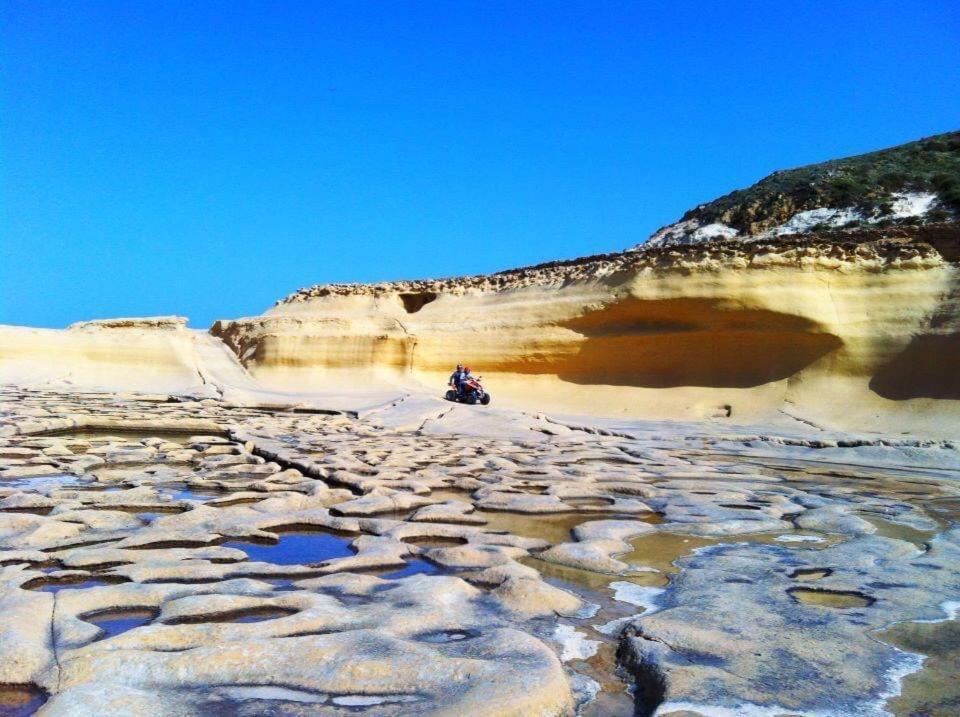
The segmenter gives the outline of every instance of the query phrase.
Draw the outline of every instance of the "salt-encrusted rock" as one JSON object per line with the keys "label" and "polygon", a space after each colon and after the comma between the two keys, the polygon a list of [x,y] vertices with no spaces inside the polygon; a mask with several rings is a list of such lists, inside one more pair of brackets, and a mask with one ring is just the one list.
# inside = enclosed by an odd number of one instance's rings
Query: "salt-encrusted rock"
{"label": "salt-encrusted rock", "polygon": [[491,593],[506,610],[528,617],[556,615],[572,616],[578,614],[583,607],[583,602],[573,594],[547,584],[538,579],[519,577],[510,577],[498,585]]}
{"label": "salt-encrusted rock", "polygon": [[868,521],[856,515],[852,515],[848,506],[825,506],[806,511],[799,515],[796,520],[798,526],[807,529],[852,535],[868,535],[876,532],[876,527]]}
{"label": "salt-encrusted rock", "polygon": [[[883,696],[896,684],[900,674],[919,668],[920,658],[876,641],[871,631],[890,624],[894,614],[911,619],[940,619],[939,601],[960,590],[957,572],[941,570],[960,556],[960,534],[956,529],[938,537],[927,554],[902,541],[866,536],[817,551],[790,551],[782,547],[741,544],[712,547],[680,561],[682,570],[649,618],[641,614],[624,633],[625,660],[648,691],[640,701],[665,713],[682,708],[705,714],[713,709],[758,710],[810,713],[827,710],[861,714],[882,714]],[[821,566],[831,566],[824,576],[812,583],[799,581],[796,577]],[[783,680],[782,675],[802,675],[802,680]],[[873,577],[864,579],[863,570],[869,565]]]}
{"label": "salt-encrusted rock", "polygon": [[480,525],[486,523],[486,519],[478,515],[472,515],[474,508],[472,504],[454,500],[424,506],[419,509],[411,516],[410,520],[426,522],[457,523]]}
{"label": "salt-encrusted rock", "polygon": [[0,643],[4,657],[0,662],[0,684],[39,684],[53,686],[57,683],[54,669],[54,656],[50,642],[50,624],[52,619],[54,600],[50,594],[22,590],[17,586],[21,580],[19,567],[0,567]]}
{"label": "salt-encrusted rock", "polygon": [[541,560],[567,566],[607,574],[622,575],[634,570],[630,565],[613,557],[631,551],[631,545],[625,540],[656,532],[656,528],[652,525],[636,521],[608,520],[610,521],[592,521],[576,527],[573,532],[578,542],[569,542],[556,545],[537,555]]}
{"label": "salt-encrusted rock", "polygon": [[374,515],[384,513],[408,510],[430,504],[430,499],[410,493],[393,491],[386,494],[372,495],[341,503],[336,506],[336,512],[341,515],[354,516]]}
{"label": "salt-encrusted rock", "polygon": [[[950,446],[834,436],[815,449],[804,436],[707,426],[564,420],[570,429],[548,438],[528,415],[460,406],[454,422],[435,412],[429,430],[396,430],[392,421],[242,408],[222,402],[35,394],[1,387],[0,424],[78,425],[97,420],[226,425],[233,437],[187,441],[181,451],[159,436],[13,437],[8,444],[28,451],[3,461],[32,461],[42,449],[65,445],[78,454],[39,457],[71,472],[10,481],[0,490],[0,564],[9,594],[51,604],[10,632],[25,662],[11,664],[18,684],[37,684],[50,694],[45,709],[55,713],[148,711],[173,714],[308,712],[364,708],[373,713],[570,713],[574,694],[579,709],[615,712],[635,709],[614,671],[613,655],[619,653],[646,689],[646,665],[667,675],[671,709],[701,696],[695,685],[712,684],[702,710],[735,709],[749,697],[770,712],[775,673],[793,712],[825,710],[823,689],[806,684],[810,661],[821,683],[839,680],[845,712],[870,714],[893,681],[864,678],[870,665],[882,673],[892,652],[878,625],[913,618],[936,620],[952,614],[948,596],[960,558],[944,530],[959,492],[938,474],[958,466]],[[344,503],[394,501],[396,495],[423,505],[383,513],[334,515]],[[635,540],[637,562],[651,561],[672,575],[640,575],[618,558]],[[264,463],[204,464],[204,450],[208,457],[258,454]],[[551,507],[544,513],[497,512],[485,502]],[[880,534],[903,538],[856,537],[850,518],[867,521]],[[97,450],[103,463],[86,468],[87,449]],[[349,489],[336,482],[338,471],[356,476]],[[338,674],[315,668],[318,659],[338,665]],[[855,457],[860,467],[836,465],[842,457]],[[130,456],[152,456],[146,463],[130,463]],[[751,676],[747,691],[734,675]],[[355,679],[356,664],[370,671]],[[31,417],[17,419],[22,404]]]}

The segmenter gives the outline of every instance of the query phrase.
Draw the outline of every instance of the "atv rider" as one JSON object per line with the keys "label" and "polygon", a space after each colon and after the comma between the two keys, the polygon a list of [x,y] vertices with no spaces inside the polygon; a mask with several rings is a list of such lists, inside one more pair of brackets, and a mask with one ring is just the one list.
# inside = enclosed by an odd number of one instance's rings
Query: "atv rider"
{"label": "atv rider", "polygon": [[459,397],[462,391],[462,383],[466,376],[466,373],[462,364],[458,363],[455,370],[451,376],[448,383],[456,392]]}
{"label": "atv rider", "polygon": [[472,379],[470,367],[465,367],[462,372],[462,373],[458,387],[458,395],[462,396],[465,390],[465,386],[468,380]]}

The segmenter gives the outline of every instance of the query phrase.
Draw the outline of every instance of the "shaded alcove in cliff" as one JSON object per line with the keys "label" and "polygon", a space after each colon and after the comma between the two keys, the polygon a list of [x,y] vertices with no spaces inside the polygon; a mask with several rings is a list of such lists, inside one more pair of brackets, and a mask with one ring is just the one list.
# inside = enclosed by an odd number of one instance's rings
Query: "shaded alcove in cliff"
{"label": "shaded alcove in cliff", "polygon": [[841,340],[814,322],[799,316],[758,309],[746,309],[707,299],[642,300],[631,297],[562,324],[586,337],[578,350],[557,362],[555,370],[560,379],[580,384],[597,384],[660,388],[695,386],[730,388],[749,388],[790,377],[841,346]]}
{"label": "shaded alcove in cliff", "polygon": [[893,400],[904,400],[916,398],[949,399],[960,399],[960,332],[943,335],[922,335],[914,337],[901,353],[875,373],[868,387],[882,397]]}
{"label": "shaded alcove in cliff", "polygon": [[[960,280],[954,278],[948,291],[942,298],[930,317],[924,333],[915,334],[904,349],[889,362],[876,371],[868,387],[882,397],[893,400],[903,400],[919,398],[960,400],[960,326],[957,318],[960,313]],[[956,237],[955,232],[949,236],[952,241],[942,242],[937,246],[945,252],[952,248],[951,256],[956,260],[958,253]]]}
{"label": "shaded alcove in cliff", "polygon": [[417,313],[427,304],[432,302],[437,299],[437,294],[433,292],[417,292],[413,293],[401,293],[399,296],[407,313]]}

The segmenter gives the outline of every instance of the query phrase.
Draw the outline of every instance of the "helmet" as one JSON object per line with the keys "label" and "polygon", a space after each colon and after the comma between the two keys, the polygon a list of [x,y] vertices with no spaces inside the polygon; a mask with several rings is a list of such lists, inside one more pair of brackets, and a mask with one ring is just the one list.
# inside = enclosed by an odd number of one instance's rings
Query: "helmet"
{"label": "helmet", "polygon": [[469,374],[471,371],[470,367],[465,367],[464,370],[465,373]]}

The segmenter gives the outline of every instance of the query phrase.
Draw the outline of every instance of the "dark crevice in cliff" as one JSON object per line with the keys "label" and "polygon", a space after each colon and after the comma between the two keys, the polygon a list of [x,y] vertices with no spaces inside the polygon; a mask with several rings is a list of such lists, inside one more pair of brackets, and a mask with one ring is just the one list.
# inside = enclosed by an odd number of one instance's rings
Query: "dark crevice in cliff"
{"label": "dark crevice in cliff", "polygon": [[402,302],[407,313],[415,313],[421,310],[425,305],[434,301],[438,295],[434,292],[417,292],[415,293],[402,293],[399,295]]}

